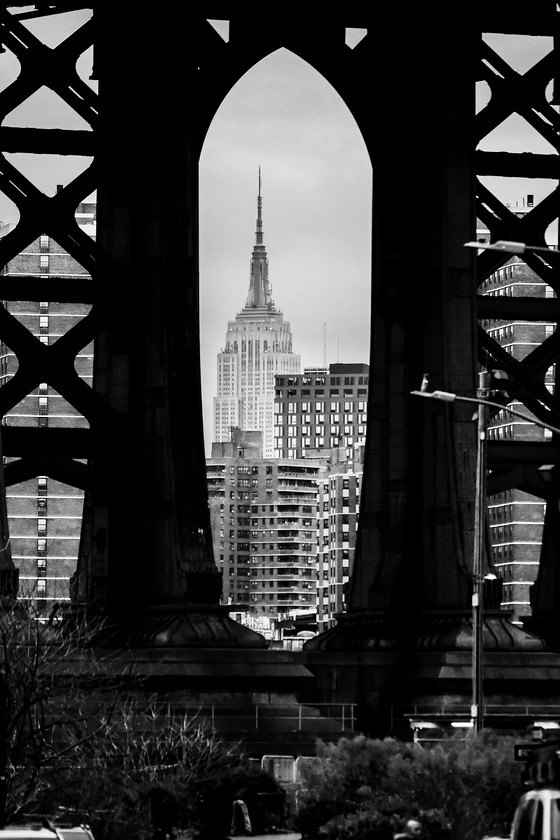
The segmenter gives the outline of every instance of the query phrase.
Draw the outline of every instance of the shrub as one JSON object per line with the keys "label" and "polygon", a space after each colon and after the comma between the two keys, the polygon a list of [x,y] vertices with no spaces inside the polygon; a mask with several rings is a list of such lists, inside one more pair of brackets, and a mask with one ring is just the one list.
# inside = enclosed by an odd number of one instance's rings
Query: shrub
{"label": "shrub", "polygon": [[321,762],[304,770],[304,779],[296,825],[305,838],[325,837],[358,838],[380,837],[392,825],[397,831],[410,816],[420,819],[430,840],[444,840],[452,833],[455,840],[478,840],[486,834],[508,835],[513,810],[522,791],[519,765],[514,761],[513,738],[486,731],[477,736],[469,736],[465,741],[451,737],[429,750],[392,739],[376,740],[361,736],[351,739],[342,739],[336,744],[320,745],[318,752]]}

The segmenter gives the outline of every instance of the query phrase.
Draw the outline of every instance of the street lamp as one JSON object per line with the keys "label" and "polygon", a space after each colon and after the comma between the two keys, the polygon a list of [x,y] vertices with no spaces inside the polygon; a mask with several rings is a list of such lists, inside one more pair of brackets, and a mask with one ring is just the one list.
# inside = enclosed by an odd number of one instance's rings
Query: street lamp
{"label": "street lamp", "polygon": [[546,246],[539,246],[529,245],[522,242],[502,240],[498,240],[493,243],[489,243],[482,241],[470,241],[464,244],[465,247],[469,247],[488,250],[493,250],[515,254],[524,253],[527,251],[533,251],[550,253],[555,254],[560,254],[560,251]]}
{"label": "street lamp", "polygon": [[477,414],[472,418],[477,420],[477,450],[475,512],[473,559],[472,621],[473,629],[472,660],[472,696],[471,715],[475,732],[480,732],[483,728],[483,606],[482,602],[483,584],[482,565],[484,538],[484,513],[486,502],[486,455],[488,416],[488,407],[495,407],[512,415],[560,435],[560,429],[531,417],[501,404],[488,399],[490,392],[490,373],[482,370],[479,374],[479,384],[476,397],[468,397],[445,391],[428,391],[428,374],[424,375],[421,390],[410,391],[412,395],[448,402],[466,402],[478,404]]}

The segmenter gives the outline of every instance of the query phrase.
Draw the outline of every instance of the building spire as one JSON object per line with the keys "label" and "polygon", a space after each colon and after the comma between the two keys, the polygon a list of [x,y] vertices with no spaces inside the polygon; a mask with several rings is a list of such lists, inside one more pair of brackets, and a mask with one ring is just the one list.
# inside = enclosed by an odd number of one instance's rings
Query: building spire
{"label": "building spire", "polygon": [[250,266],[250,277],[249,292],[244,309],[264,308],[275,309],[271,294],[271,289],[268,277],[268,258],[263,240],[262,217],[262,185],[261,168],[259,165],[258,177],[257,217],[256,224],[256,239],[252,254]]}
{"label": "building spire", "polygon": [[256,245],[263,245],[262,216],[262,198],[261,191],[262,187],[261,172],[261,168],[259,165],[258,191],[257,206],[256,240]]}

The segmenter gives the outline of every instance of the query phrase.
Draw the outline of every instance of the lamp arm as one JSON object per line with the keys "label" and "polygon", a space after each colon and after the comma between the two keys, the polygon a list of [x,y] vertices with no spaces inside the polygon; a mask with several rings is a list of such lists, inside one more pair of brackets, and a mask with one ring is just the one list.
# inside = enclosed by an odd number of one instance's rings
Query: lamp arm
{"label": "lamp arm", "polygon": [[435,399],[447,402],[453,402],[457,401],[474,403],[483,405],[487,405],[507,412],[517,417],[554,433],[560,435],[560,428],[548,424],[536,419],[496,402],[479,398],[460,396],[451,392],[437,391],[432,392],[422,391],[411,391],[410,394]]}

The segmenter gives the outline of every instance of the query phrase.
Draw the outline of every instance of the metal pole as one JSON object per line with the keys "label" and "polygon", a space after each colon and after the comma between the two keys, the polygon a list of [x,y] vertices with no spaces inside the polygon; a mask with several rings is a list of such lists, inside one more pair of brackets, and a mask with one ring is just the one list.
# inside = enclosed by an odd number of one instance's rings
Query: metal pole
{"label": "metal pole", "polygon": [[1,670],[0,675],[0,827],[4,826],[6,822],[8,782],[7,767],[7,760],[8,746],[7,742],[8,712],[8,693],[5,673]]}
{"label": "metal pole", "polygon": [[[488,407],[479,402],[477,416],[477,455],[475,511],[473,558],[472,627],[473,638],[472,645],[472,700],[471,715],[475,732],[480,732],[483,728],[483,612],[482,593],[483,579],[482,568],[485,526],[486,496],[486,452],[488,417]],[[476,397],[481,400],[487,399],[489,395],[490,374],[485,370],[479,373],[479,386]]]}

